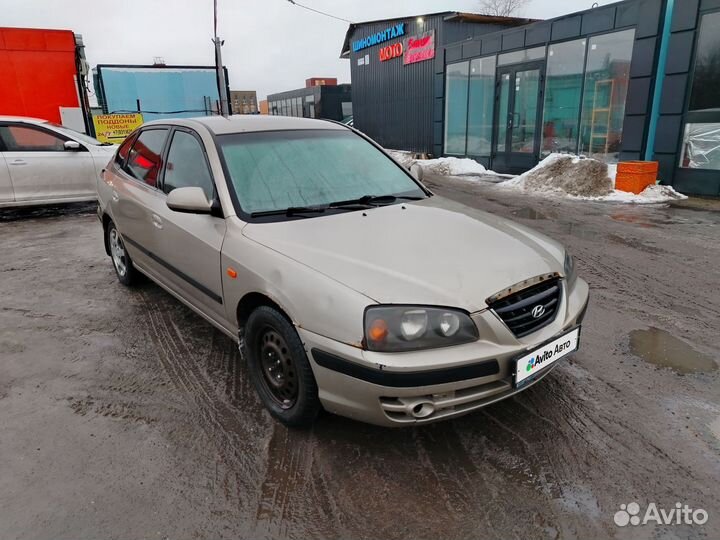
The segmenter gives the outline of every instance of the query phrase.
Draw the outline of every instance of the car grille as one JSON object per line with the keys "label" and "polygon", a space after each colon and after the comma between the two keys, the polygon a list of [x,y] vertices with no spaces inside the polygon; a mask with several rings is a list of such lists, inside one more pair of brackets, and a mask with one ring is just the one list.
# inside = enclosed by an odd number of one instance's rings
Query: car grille
{"label": "car grille", "polygon": [[549,324],[555,319],[560,302],[561,286],[559,279],[553,279],[539,283],[491,303],[489,307],[501,318],[516,337],[522,337],[532,333]]}

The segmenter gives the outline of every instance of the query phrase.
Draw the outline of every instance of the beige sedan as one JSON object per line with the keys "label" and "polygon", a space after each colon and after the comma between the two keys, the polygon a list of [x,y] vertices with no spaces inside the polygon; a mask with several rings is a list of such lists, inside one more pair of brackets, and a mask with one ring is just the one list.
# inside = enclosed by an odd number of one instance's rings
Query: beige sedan
{"label": "beige sedan", "polygon": [[580,327],[588,302],[588,285],[575,275],[572,259],[559,244],[523,226],[436,196],[372,141],[348,127],[330,122],[279,117],[237,116],[150,122],[122,143],[99,185],[99,210],[107,247],[120,282],[131,286],[141,272],[240,344],[252,383],[272,416],[289,425],[310,425],[321,409],[375,424],[393,426],[420,424],[457,416],[508,397],[534,384],[579,347]]}

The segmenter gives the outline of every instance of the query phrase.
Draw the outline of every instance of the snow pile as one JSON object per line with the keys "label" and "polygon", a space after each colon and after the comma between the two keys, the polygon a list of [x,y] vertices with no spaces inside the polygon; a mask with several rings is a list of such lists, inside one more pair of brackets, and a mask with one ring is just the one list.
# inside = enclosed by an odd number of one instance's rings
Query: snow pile
{"label": "snow pile", "polygon": [[452,176],[467,175],[479,175],[492,174],[492,172],[487,170],[483,165],[469,158],[444,157],[442,158],[416,161],[416,163],[422,167],[425,172],[438,175]]}
{"label": "snow pile", "polygon": [[605,163],[592,159],[583,159],[576,156],[560,154],[551,154],[529,171],[513,179],[499,184],[503,186],[519,188],[525,191],[539,193],[556,193],[582,197],[599,197],[608,195],[613,192],[614,185],[608,174],[608,167]]}
{"label": "snow pile", "polygon": [[668,186],[652,185],[639,194],[615,190],[615,178],[617,171],[617,165],[608,165],[600,161],[568,154],[551,154],[534,168],[519,176],[497,185],[506,188],[515,189],[538,194],[564,196],[575,199],[608,202],[643,204],[659,203],[688,198]]}
{"label": "snow pile", "polygon": [[390,155],[404,167],[408,168],[415,164],[421,166],[426,173],[447,176],[455,176],[470,175],[478,176],[490,174],[496,174],[491,171],[488,171],[484,166],[473,160],[468,158],[445,157],[436,159],[418,160],[414,159],[413,154],[409,152],[394,150],[386,150]]}
{"label": "snow pile", "polygon": [[398,162],[404,167],[408,168],[417,161],[413,158],[413,154],[411,152],[395,150],[386,150],[396,162]]}
{"label": "snow pile", "polygon": [[683,200],[688,198],[688,197],[674,190],[672,187],[663,185],[650,185],[642,192],[638,194],[617,190],[606,196],[591,200],[610,202],[642,204],[651,204],[668,202],[674,200]]}

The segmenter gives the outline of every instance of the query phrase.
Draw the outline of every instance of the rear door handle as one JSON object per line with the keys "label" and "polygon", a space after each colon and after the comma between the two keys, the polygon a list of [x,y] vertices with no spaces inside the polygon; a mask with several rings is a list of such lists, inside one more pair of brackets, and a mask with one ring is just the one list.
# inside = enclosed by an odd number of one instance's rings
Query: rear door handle
{"label": "rear door handle", "polygon": [[162,220],[158,215],[154,214],[152,214],[152,220],[153,224],[156,228],[161,229],[163,228],[163,224]]}
{"label": "rear door handle", "polygon": [[19,165],[19,166],[23,165],[27,165],[27,162],[24,160],[20,159],[16,159],[11,162],[11,165]]}
{"label": "rear door handle", "polygon": [[119,201],[119,194],[115,191],[113,191],[112,194],[112,198],[115,202]]}

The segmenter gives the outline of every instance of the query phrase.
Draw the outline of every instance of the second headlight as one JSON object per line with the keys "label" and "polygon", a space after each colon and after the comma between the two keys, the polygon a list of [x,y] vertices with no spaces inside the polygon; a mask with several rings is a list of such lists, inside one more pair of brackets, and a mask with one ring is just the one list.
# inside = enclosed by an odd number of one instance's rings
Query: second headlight
{"label": "second headlight", "polygon": [[366,348],[371,351],[384,352],[396,352],[445,347],[475,341],[479,337],[477,328],[467,313],[456,309],[415,306],[392,305],[394,306],[372,306],[366,310],[364,324]]}

